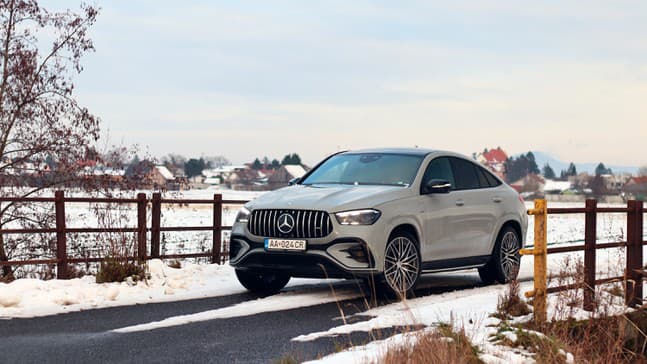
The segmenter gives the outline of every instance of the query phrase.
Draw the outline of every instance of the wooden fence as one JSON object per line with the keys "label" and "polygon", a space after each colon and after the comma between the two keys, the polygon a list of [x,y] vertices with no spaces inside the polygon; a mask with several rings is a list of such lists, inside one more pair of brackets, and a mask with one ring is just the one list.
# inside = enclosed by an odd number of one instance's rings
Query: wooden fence
{"label": "wooden fence", "polygon": [[[534,313],[536,322],[544,322],[546,318],[546,294],[583,287],[584,292],[583,305],[584,310],[592,311],[595,306],[595,287],[602,284],[623,281],[625,288],[625,304],[633,307],[642,305],[643,299],[643,279],[646,275],[643,265],[643,215],[645,211],[642,201],[629,200],[626,207],[598,207],[595,199],[587,199],[584,208],[547,208],[546,200],[535,200],[535,208],[528,211],[528,215],[534,215],[535,220],[535,240],[533,249],[521,249],[521,255],[534,255],[534,290],[526,293],[526,297],[533,297]],[[547,218],[548,214],[585,214],[585,234],[584,245],[554,247],[548,248],[547,243]],[[574,252],[584,250],[584,282],[577,282],[568,285],[553,287],[547,287],[547,254]],[[626,241],[597,244],[597,215],[601,213],[625,213],[627,226]],[[596,279],[596,250],[601,249],[618,248],[626,247],[626,264],[625,271],[623,276]]]}
{"label": "wooden fence", "polygon": [[[50,228],[26,229],[0,229],[0,234],[23,234],[46,233],[56,234],[56,259],[41,259],[0,261],[0,266],[19,266],[45,264],[57,264],[57,279],[69,279],[69,264],[80,263],[101,262],[105,258],[99,257],[74,258],[68,256],[67,247],[67,233],[136,233],[136,243],[135,256],[123,258],[142,261],[149,259],[172,259],[210,257],[212,263],[222,264],[226,259],[226,253],[222,249],[222,231],[231,230],[231,226],[222,226],[222,205],[243,205],[248,200],[223,200],[221,194],[214,194],[213,199],[163,199],[160,193],[153,193],[150,199],[143,193],[138,193],[136,198],[65,197],[64,191],[56,191],[54,197],[0,197],[0,202],[37,203],[54,203],[56,227]],[[67,227],[65,211],[66,203],[123,204],[135,204],[137,213],[137,226],[83,228]],[[212,247],[211,252],[200,253],[160,255],[160,240],[161,232],[211,231],[213,235]],[[207,204],[213,206],[213,223],[208,226],[161,226],[161,213],[163,204]],[[151,210],[151,225],[147,226],[147,216],[149,206]],[[150,252],[147,252],[147,235],[150,231]]]}

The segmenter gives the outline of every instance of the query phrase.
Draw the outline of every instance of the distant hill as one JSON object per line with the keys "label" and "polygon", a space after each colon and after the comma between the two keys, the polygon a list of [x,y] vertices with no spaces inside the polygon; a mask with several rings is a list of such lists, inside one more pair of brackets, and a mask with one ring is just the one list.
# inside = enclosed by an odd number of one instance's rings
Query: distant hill
{"label": "distant hill", "polygon": [[[600,162],[604,163],[606,168],[610,168],[615,173],[630,173],[635,175],[638,171],[638,167],[632,166],[609,165],[603,161],[587,163],[575,163],[578,173],[585,172],[591,174],[595,173],[595,169]],[[535,157],[536,162],[540,169],[540,171],[547,162],[559,177],[561,170],[566,170],[570,162],[568,161],[565,162],[558,159],[547,153],[539,151],[532,151]],[[520,154],[514,156],[518,157]]]}

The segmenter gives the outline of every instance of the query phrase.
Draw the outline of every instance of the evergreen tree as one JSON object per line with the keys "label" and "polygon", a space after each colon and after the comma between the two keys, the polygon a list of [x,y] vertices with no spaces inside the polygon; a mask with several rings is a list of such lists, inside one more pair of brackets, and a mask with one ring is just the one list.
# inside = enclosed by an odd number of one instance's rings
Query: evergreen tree
{"label": "evergreen tree", "polygon": [[577,170],[575,164],[571,162],[567,170],[567,176],[577,176]]}
{"label": "evergreen tree", "polygon": [[271,168],[273,169],[277,169],[281,166],[280,162],[276,159],[273,159],[271,163]]}
{"label": "evergreen tree", "polygon": [[543,174],[544,178],[549,179],[555,179],[556,177],[555,173],[551,166],[547,163],[546,163],[543,168]]}
{"label": "evergreen tree", "polygon": [[263,166],[259,158],[256,158],[253,162],[251,168],[255,170],[259,170],[263,168]]}
{"label": "evergreen tree", "polygon": [[606,166],[602,163],[599,163],[596,168],[595,171],[595,175],[598,176],[608,174],[612,174],[612,173],[611,169],[604,167]]}
{"label": "evergreen tree", "polygon": [[185,173],[188,178],[189,178],[200,175],[204,169],[208,166],[204,159],[202,158],[198,159],[192,158],[185,163]]}
{"label": "evergreen tree", "polygon": [[530,150],[526,155],[526,157],[528,161],[528,168],[527,166],[528,173],[536,174],[540,174],[540,171],[538,166],[536,163],[534,155]]}
{"label": "evergreen tree", "polygon": [[300,165],[301,163],[301,159],[297,153],[292,153],[294,154],[289,154],[284,157],[281,163],[283,165]]}

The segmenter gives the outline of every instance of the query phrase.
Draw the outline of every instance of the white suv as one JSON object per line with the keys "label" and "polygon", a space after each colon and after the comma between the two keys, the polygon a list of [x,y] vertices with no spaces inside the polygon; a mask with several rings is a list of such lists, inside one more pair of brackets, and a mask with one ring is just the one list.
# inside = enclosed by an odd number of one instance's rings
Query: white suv
{"label": "white suv", "polygon": [[247,289],[262,294],[275,293],[284,287],[291,277],[334,278],[371,278],[378,283],[378,287],[403,296],[412,292],[420,274],[425,273],[472,268],[477,268],[484,282],[506,282],[516,276],[520,262],[519,249],[523,246],[527,225],[527,217],[523,201],[517,192],[473,160],[456,153],[415,148],[411,149],[380,149],[343,152],[330,156],[290,186],[266,194],[246,204],[239,213],[232,230],[230,249],[230,264],[235,267],[238,279]]}

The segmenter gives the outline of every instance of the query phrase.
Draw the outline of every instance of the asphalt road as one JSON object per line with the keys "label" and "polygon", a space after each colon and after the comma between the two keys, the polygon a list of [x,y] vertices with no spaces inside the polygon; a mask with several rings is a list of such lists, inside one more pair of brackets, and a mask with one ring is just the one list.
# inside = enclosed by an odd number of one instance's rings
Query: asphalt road
{"label": "asphalt road", "polygon": [[[332,338],[324,338],[309,342],[295,342],[290,340],[298,335],[327,330],[340,324],[341,309],[346,317],[364,311],[366,307],[364,298],[294,309],[199,322],[173,327],[130,333],[116,333],[111,330],[128,326],[156,321],[175,316],[197,313],[229,306],[258,298],[249,293],[227,296],[167,303],[150,304],[91,310],[38,318],[24,319],[0,320],[0,363],[86,363],[90,362],[141,363],[209,362],[218,363],[270,363],[290,357],[303,362],[333,353],[352,344],[365,344],[376,337],[384,338],[399,329],[382,330],[378,333],[360,333]],[[422,296],[478,286],[481,282],[476,274],[446,275],[423,277],[423,288],[416,291],[416,296]],[[309,290],[314,286],[291,287],[296,293]],[[354,282],[338,282],[335,287],[347,287]],[[381,305],[389,303],[388,299],[381,298],[376,304]],[[351,320],[367,320],[366,316],[353,316]]]}

